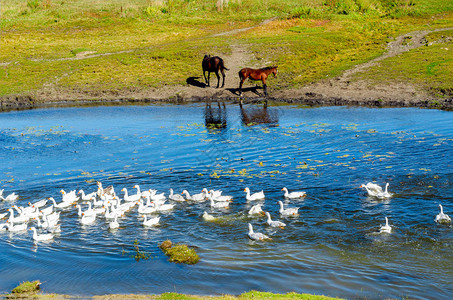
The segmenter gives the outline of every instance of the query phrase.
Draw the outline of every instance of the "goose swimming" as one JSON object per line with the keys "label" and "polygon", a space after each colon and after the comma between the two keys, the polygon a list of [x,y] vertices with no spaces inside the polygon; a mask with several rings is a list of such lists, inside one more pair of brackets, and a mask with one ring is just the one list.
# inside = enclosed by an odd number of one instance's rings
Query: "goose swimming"
{"label": "goose swimming", "polygon": [[443,208],[441,204],[439,204],[440,212],[435,218],[435,222],[440,223],[449,223],[451,222],[451,218],[446,214],[443,212]]}
{"label": "goose swimming", "polygon": [[98,193],[94,192],[88,194],[84,194],[86,193],[81,189],[82,190],[79,190],[78,194],[82,194],[81,195],[80,199],[83,201],[88,201],[97,199],[96,198],[96,194]]}
{"label": "goose swimming", "polygon": [[195,201],[205,201],[206,199],[206,194],[204,192],[192,195],[191,196],[187,190],[183,190],[182,194],[185,195],[186,199],[186,200]]}
{"label": "goose swimming", "polygon": [[16,192],[14,192],[5,197],[2,196],[4,195],[0,195],[0,199],[4,200],[5,201],[16,201],[19,197],[20,196],[14,193]]}
{"label": "goose swimming", "polygon": [[115,229],[119,228],[119,223],[117,221],[118,215],[116,215],[114,219],[114,220],[109,223],[109,228],[111,229]]}
{"label": "goose swimming", "polygon": [[220,202],[214,202],[214,201],[211,197],[210,202],[211,209],[212,208],[228,208],[230,203],[231,202],[226,201]]}
{"label": "goose swimming", "polygon": [[120,191],[124,192],[124,195],[123,199],[128,202],[137,201],[141,198],[141,195],[139,194],[132,195],[128,195],[128,192],[126,188],[124,188]]}
{"label": "goose swimming", "polygon": [[215,221],[216,219],[215,217],[209,214],[205,211],[204,212],[202,216],[203,220],[208,221]]}
{"label": "goose swimming", "polygon": [[257,214],[264,215],[264,212],[261,207],[262,207],[262,204],[257,204],[253,206],[252,206],[248,213],[249,215],[253,215]]}
{"label": "goose swimming", "polygon": [[75,190],[73,190],[68,193],[66,193],[63,189],[59,191],[62,195],[62,201],[65,202],[75,202],[79,199],[77,195],[76,194]]}
{"label": "goose swimming", "polygon": [[385,190],[382,192],[377,193],[376,196],[377,197],[382,199],[385,198],[390,198],[393,194],[388,192],[388,189],[389,183],[386,183]]}
{"label": "goose swimming", "polygon": [[158,225],[159,223],[160,217],[156,217],[149,219],[148,220],[146,214],[144,217],[143,226],[149,226],[147,227]]}
{"label": "goose swimming", "polygon": [[15,225],[14,224],[7,221],[7,225],[6,226],[10,232],[15,232],[26,231],[28,226],[28,224],[27,223],[23,223]]}
{"label": "goose swimming", "polygon": [[93,224],[96,220],[96,216],[95,214],[89,215],[84,215],[84,213],[82,213],[82,218],[81,216],[80,223],[83,225],[89,225]]}
{"label": "goose swimming", "polygon": [[48,198],[53,204],[54,207],[57,208],[61,209],[66,208],[72,205],[74,203],[71,201],[63,201],[57,204],[54,198],[53,197],[49,197],[51,198]]}
{"label": "goose swimming", "polygon": [[249,229],[248,236],[251,240],[259,241],[267,239],[271,239],[268,236],[262,233],[256,232],[253,231],[253,228],[251,224],[249,222],[248,225]]}
{"label": "goose swimming", "polygon": [[389,218],[385,217],[386,223],[385,225],[380,227],[380,233],[391,233],[392,228],[391,227],[388,223],[388,219]]}
{"label": "goose swimming", "polygon": [[287,199],[294,199],[301,198],[305,196],[306,196],[306,192],[301,191],[299,192],[293,192],[289,193],[287,188],[283,186],[282,191],[284,191],[284,197]]}
{"label": "goose swimming", "polygon": [[265,215],[267,216],[267,220],[266,222],[269,226],[274,227],[284,228],[286,225],[286,224],[280,221],[275,221],[271,220],[271,217],[269,212],[266,212]]}
{"label": "goose swimming", "polygon": [[29,206],[41,208],[41,207],[45,206],[48,201],[47,199],[44,199],[40,200],[34,203],[29,202],[29,204],[28,202]]}
{"label": "goose swimming", "polygon": [[282,201],[278,201],[280,207],[279,211],[281,215],[286,216],[294,216],[298,215],[298,209],[300,208],[288,208],[284,209],[283,203]]}
{"label": "goose swimming", "polygon": [[30,227],[32,228],[28,229],[33,231],[33,239],[36,241],[45,241],[50,240],[54,238],[53,234],[50,233],[46,234],[38,234],[36,228],[34,227]]}
{"label": "goose swimming", "polygon": [[184,202],[186,199],[180,194],[174,194],[174,192],[172,188],[169,189],[170,193],[168,197],[170,200],[180,202]]}
{"label": "goose swimming", "polygon": [[246,200],[250,201],[259,200],[264,200],[265,198],[265,196],[263,190],[262,191],[251,194],[250,195],[250,190],[247,186],[244,190],[245,193],[246,191]]}

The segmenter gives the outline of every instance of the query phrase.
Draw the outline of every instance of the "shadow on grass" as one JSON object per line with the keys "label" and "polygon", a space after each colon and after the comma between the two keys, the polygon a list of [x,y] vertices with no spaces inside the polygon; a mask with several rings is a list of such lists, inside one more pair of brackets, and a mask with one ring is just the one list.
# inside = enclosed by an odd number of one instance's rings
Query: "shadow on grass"
{"label": "shadow on grass", "polygon": [[204,82],[200,82],[198,79],[201,77],[190,77],[186,79],[186,83],[192,86],[203,88],[207,87],[207,86]]}

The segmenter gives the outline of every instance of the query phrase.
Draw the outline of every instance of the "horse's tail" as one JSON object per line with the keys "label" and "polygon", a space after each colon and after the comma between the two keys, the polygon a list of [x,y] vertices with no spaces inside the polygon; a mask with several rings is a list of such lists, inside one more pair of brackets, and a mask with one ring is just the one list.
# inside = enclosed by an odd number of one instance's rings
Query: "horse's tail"
{"label": "horse's tail", "polygon": [[223,59],[220,58],[220,63],[219,64],[221,69],[228,70],[229,70],[229,69],[225,67]]}

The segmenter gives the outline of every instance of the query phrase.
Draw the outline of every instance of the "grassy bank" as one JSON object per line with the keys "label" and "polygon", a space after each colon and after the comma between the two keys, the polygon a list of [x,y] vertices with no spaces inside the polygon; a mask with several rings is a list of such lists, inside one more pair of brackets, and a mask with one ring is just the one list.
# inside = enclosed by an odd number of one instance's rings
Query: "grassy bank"
{"label": "grassy bank", "polygon": [[[124,92],[141,91],[175,85],[184,85],[188,77],[201,75],[201,59],[206,52],[227,57],[238,44],[247,50],[248,66],[278,64],[280,73],[274,84],[275,89],[297,88],[324,78],[337,76],[358,63],[365,62],[383,53],[387,42],[401,33],[419,30],[453,27],[453,2],[441,0],[230,0],[117,0],[107,1],[85,0],[74,1],[52,0],[12,0],[2,3],[1,10],[0,97],[10,95],[30,95],[75,92],[102,99],[104,93],[121,96]],[[433,46],[413,51],[386,61],[368,73],[358,76],[376,81],[395,80],[417,84],[437,95],[446,96],[453,85],[453,80],[446,72],[451,66],[452,52],[441,48],[452,49],[452,31],[443,32],[443,37],[431,36],[437,43]],[[273,21],[246,31],[224,36],[213,36],[217,33],[254,26],[271,17]]]}
{"label": "grassy bank", "polygon": [[279,294],[267,292],[250,291],[237,296],[230,295],[214,296],[204,296],[190,295],[170,292],[157,295],[135,294],[112,294],[89,297],[83,296],[84,297],[59,294],[47,294],[38,292],[39,289],[27,288],[32,284],[34,288],[36,282],[24,282],[13,290],[11,294],[7,295],[0,295],[0,296],[4,296],[8,299],[66,299],[81,298],[85,299],[89,298],[98,300],[109,299],[145,299],[168,300],[173,300],[177,299],[182,300],[241,300],[255,299],[258,300],[263,299],[306,300],[328,300],[341,299],[320,295],[302,294],[293,292],[284,294]]}

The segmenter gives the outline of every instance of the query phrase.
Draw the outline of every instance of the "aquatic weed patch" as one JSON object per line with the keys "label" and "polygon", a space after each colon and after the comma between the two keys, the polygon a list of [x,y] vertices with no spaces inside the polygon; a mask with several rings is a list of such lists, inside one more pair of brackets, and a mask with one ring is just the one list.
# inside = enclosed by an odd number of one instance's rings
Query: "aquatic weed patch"
{"label": "aquatic weed patch", "polygon": [[12,290],[11,293],[15,295],[20,294],[29,294],[38,292],[40,288],[41,282],[38,280],[34,280],[36,281],[25,281],[23,282]]}
{"label": "aquatic weed patch", "polygon": [[164,253],[169,257],[170,262],[190,264],[197,264],[200,258],[193,248],[189,248],[186,244],[175,244],[174,246],[170,240],[165,240],[167,241],[162,242],[159,246]]}

